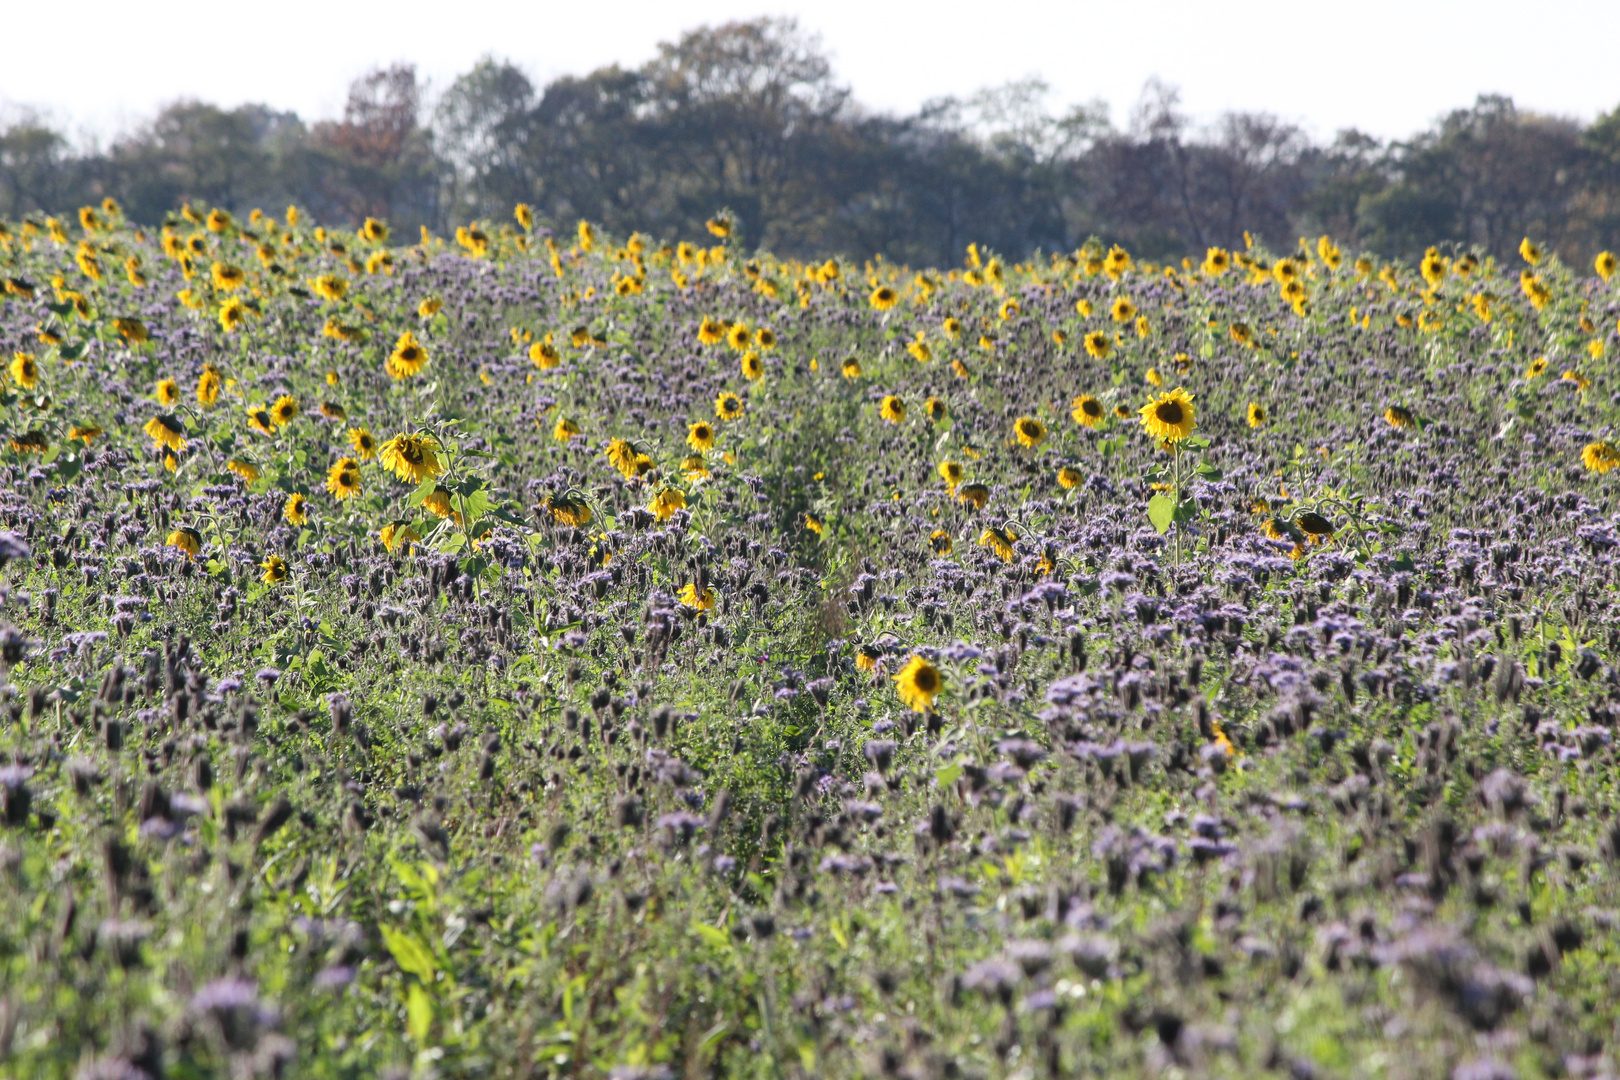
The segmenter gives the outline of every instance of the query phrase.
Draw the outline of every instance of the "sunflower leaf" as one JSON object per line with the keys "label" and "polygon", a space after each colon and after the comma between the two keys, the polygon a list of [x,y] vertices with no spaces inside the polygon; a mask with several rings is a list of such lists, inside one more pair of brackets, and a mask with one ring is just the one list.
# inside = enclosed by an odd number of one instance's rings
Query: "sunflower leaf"
{"label": "sunflower leaf", "polygon": [[1151,523],[1159,534],[1165,534],[1176,517],[1179,503],[1167,493],[1156,493],[1150,500],[1147,509],[1147,515]]}

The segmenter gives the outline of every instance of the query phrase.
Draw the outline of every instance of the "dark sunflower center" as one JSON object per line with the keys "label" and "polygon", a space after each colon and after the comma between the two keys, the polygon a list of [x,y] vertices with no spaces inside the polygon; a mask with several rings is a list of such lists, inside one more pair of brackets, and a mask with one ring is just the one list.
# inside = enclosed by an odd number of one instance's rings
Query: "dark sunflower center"
{"label": "dark sunflower center", "polygon": [[1179,425],[1183,422],[1185,414],[1183,408],[1178,402],[1170,401],[1157,404],[1154,417],[1162,423],[1169,425]]}
{"label": "dark sunflower center", "polygon": [[921,669],[914,675],[914,684],[918,690],[927,693],[932,693],[936,689],[937,681],[935,674],[930,669]]}
{"label": "dark sunflower center", "polygon": [[1094,401],[1088,401],[1083,404],[1082,408],[1085,414],[1089,416],[1100,416],[1102,412],[1101,405]]}

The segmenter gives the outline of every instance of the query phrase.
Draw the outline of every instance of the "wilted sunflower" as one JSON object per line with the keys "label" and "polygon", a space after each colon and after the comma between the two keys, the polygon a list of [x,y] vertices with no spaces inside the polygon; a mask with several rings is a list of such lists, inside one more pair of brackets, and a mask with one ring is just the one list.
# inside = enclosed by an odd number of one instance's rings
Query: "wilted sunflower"
{"label": "wilted sunflower", "polygon": [[868,298],[872,307],[880,311],[887,311],[895,307],[899,299],[898,293],[891,287],[887,285],[876,287]]}
{"label": "wilted sunflower", "polygon": [[1585,446],[1582,452],[1582,461],[1587,469],[1601,474],[1605,474],[1620,465],[1620,450],[1607,441],[1596,441]]}
{"label": "wilted sunflower", "polygon": [[[17,454],[37,454],[42,455],[48,451],[50,447],[48,439],[43,433],[37,430],[30,431],[12,436],[7,443],[11,452]],[[172,453],[167,447],[164,453]]]}
{"label": "wilted sunflower", "polygon": [[823,535],[824,531],[823,523],[812,514],[806,511],[803,516],[803,525],[809,531],[819,536]]}
{"label": "wilted sunflower", "polygon": [[949,412],[946,402],[936,396],[931,396],[925,400],[924,409],[930,420],[937,423],[945,418]]}
{"label": "wilted sunflower", "polygon": [[1015,544],[1019,537],[1010,529],[992,526],[986,528],[980,536],[979,545],[993,550],[1004,562],[1012,562],[1015,556]]}
{"label": "wilted sunflower", "polygon": [[633,479],[648,471],[652,464],[651,458],[630,441],[616,438],[610,440],[605,452],[610,464],[615,468],[627,479]]}
{"label": "wilted sunflower", "polygon": [[705,460],[701,455],[693,455],[683,458],[680,464],[680,469],[684,477],[691,481],[695,481],[708,478],[710,473]]}
{"label": "wilted sunflower", "polygon": [[442,486],[438,486],[423,499],[421,504],[424,509],[441,519],[454,517],[459,525],[460,521],[460,514],[454,510],[450,491]]}
{"label": "wilted sunflower", "polygon": [[1195,411],[1192,398],[1183,388],[1179,387],[1150,401],[1140,409],[1142,427],[1153,437],[1161,441],[1176,442],[1188,437],[1195,426]]}
{"label": "wilted sunflower", "polygon": [[1162,375],[1158,372],[1156,368],[1150,367],[1145,374],[1145,381],[1156,388],[1162,387],[1164,382]]}
{"label": "wilted sunflower", "polygon": [[150,419],[142,430],[158,444],[177,451],[185,446],[185,429],[180,420],[170,414],[161,414]]}
{"label": "wilted sunflower", "polygon": [[704,453],[714,447],[716,433],[712,424],[700,420],[690,425],[686,442],[691,448]]}
{"label": "wilted sunflower", "polygon": [[1257,402],[1250,402],[1247,409],[1247,423],[1252,428],[1262,427],[1266,422],[1267,416],[1264,406]]}
{"label": "wilted sunflower", "polygon": [[948,555],[953,547],[953,541],[951,535],[943,529],[936,529],[930,534],[929,542],[931,550],[938,555]]}
{"label": "wilted sunflower", "polygon": [[853,357],[844,361],[842,365],[842,376],[847,380],[852,381],[861,377],[863,373],[862,365]]}
{"label": "wilted sunflower", "polygon": [[1015,438],[1019,444],[1027,448],[1034,448],[1044,442],[1047,436],[1047,429],[1039,420],[1028,416],[1018,417],[1013,426]]}
{"label": "wilted sunflower", "polygon": [[444,471],[429,440],[420,435],[400,433],[384,443],[379,452],[380,463],[395,473],[400,480],[413,484],[420,484],[424,479],[439,475]]}
{"label": "wilted sunflower", "polygon": [[278,427],[287,425],[300,414],[300,407],[296,398],[290,395],[282,395],[269,407],[269,413],[273,424]]}
{"label": "wilted sunflower", "polygon": [[196,529],[188,527],[182,527],[171,532],[166,539],[166,545],[180,549],[190,557],[195,557],[201,553],[202,539],[200,534]]}
{"label": "wilted sunflower", "polygon": [[1331,522],[1324,516],[1314,511],[1305,511],[1296,515],[1294,520],[1296,525],[1305,533],[1314,538],[1330,537],[1335,531]]}
{"label": "wilted sunflower", "polygon": [[289,523],[301,526],[308,522],[308,499],[300,493],[294,493],[289,496],[284,507],[284,517]]}
{"label": "wilted sunflower", "polygon": [[1081,394],[1070,408],[1069,415],[1074,417],[1074,422],[1084,427],[1093,428],[1103,422],[1103,417],[1107,415],[1103,410],[1102,403],[1089,394]]}
{"label": "wilted sunflower", "polygon": [[1415,422],[1415,417],[1409,410],[1400,406],[1390,406],[1385,410],[1384,417],[1388,423],[1397,428],[1406,428],[1412,426]]}
{"label": "wilted sunflower", "polygon": [[216,403],[223,388],[223,381],[221,373],[218,368],[211,364],[205,364],[199,376],[195,392],[198,404],[203,408],[210,408]]}
{"label": "wilted sunflower", "polygon": [[592,511],[582,494],[574,491],[569,491],[555,496],[549,496],[541,502],[541,509],[550,513],[554,521],[559,524],[572,527],[582,527],[592,520]]}
{"label": "wilted sunflower", "polygon": [[962,486],[956,492],[957,498],[961,501],[971,503],[976,510],[982,510],[989,500],[990,494],[989,488],[985,485],[980,483],[975,483]]}
{"label": "wilted sunflower", "polygon": [[227,462],[227,469],[247,483],[251,484],[260,478],[261,473],[257,466],[250,462],[238,459],[232,459]]}
{"label": "wilted sunflower", "polygon": [[1102,331],[1093,331],[1086,334],[1083,341],[1087,354],[1096,359],[1105,359],[1112,351],[1113,343],[1109,335]]}
{"label": "wilted sunflower", "polygon": [[705,588],[700,595],[694,583],[687,583],[677,596],[679,602],[689,608],[702,612],[712,611],[716,607],[717,601],[715,590],[711,587]]}
{"label": "wilted sunflower", "polygon": [[902,399],[894,395],[887,395],[881,400],[879,411],[881,418],[893,424],[898,424],[904,421],[906,414],[906,407]]}
{"label": "wilted sunflower", "polygon": [[358,461],[351,457],[345,457],[338,460],[329,470],[325,484],[326,490],[337,500],[341,502],[359,495],[361,488],[361,474]]}
{"label": "wilted sunflower", "polygon": [[125,317],[114,320],[114,327],[124,341],[131,346],[137,346],[145,343],[150,340],[150,335],[144,323],[138,319]]}
{"label": "wilted sunflower", "polygon": [[103,434],[103,429],[93,424],[69,426],[68,438],[72,440],[79,440],[88,446],[98,437]]}
{"label": "wilted sunflower", "polygon": [[903,703],[916,712],[925,713],[933,707],[934,699],[944,690],[944,677],[939,670],[920,656],[914,655],[900,672],[893,676],[896,683],[897,692]]}
{"label": "wilted sunflower", "polygon": [[261,576],[261,580],[268,584],[275,584],[284,580],[287,575],[287,567],[285,561],[278,555],[269,555],[260,565],[264,572]]}
{"label": "wilted sunflower", "polygon": [[722,392],[717,397],[715,403],[716,417],[722,420],[734,420],[742,416],[744,412],[744,404],[738,396],[730,392]]}
{"label": "wilted sunflower", "polygon": [[162,379],[157,382],[154,392],[154,397],[161,406],[168,407],[174,407],[180,401],[180,392],[178,384],[172,379]]}
{"label": "wilted sunflower", "polygon": [[653,513],[660,522],[667,521],[677,511],[686,506],[686,500],[683,492],[673,487],[663,487],[655,494],[649,503],[647,508],[649,512]]}
{"label": "wilted sunflower", "polygon": [[529,359],[537,367],[543,370],[550,370],[559,366],[561,358],[557,348],[548,340],[542,340],[531,345],[528,352]]}
{"label": "wilted sunflower", "polygon": [[581,435],[581,429],[577,423],[570,419],[560,416],[552,430],[552,435],[555,441],[567,443],[573,438]]}
{"label": "wilted sunflower", "polygon": [[328,420],[341,421],[346,420],[346,410],[340,405],[334,402],[324,401],[319,406],[320,415]]}
{"label": "wilted sunflower", "polygon": [[37,385],[39,377],[39,369],[37,361],[33,354],[19,351],[14,353],[9,369],[12,379],[25,389],[34,389]]}

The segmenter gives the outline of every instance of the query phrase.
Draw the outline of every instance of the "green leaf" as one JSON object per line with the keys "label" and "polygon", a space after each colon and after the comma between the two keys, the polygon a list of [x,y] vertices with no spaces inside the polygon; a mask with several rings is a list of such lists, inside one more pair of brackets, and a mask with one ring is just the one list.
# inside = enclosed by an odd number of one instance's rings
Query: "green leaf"
{"label": "green leaf", "polygon": [[954,784],[963,772],[963,766],[958,762],[941,767],[935,771],[936,783],[941,788],[947,788]]}
{"label": "green leaf", "polygon": [[436,971],[436,965],[431,951],[408,931],[383,926],[381,930],[386,944],[401,970],[414,975],[425,983],[433,981]]}
{"label": "green leaf", "polygon": [[693,922],[692,927],[693,931],[706,943],[718,949],[726,950],[730,947],[729,935],[723,930],[700,922]]}
{"label": "green leaf", "polygon": [[432,1000],[420,984],[411,984],[407,996],[408,1033],[413,1041],[420,1045],[426,1042],[430,1032],[434,1016],[434,1008]]}
{"label": "green leaf", "polygon": [[1178,503],[1172,496],[1164,492],[1155,494],[1150,500],[1147,509],[1147,515],[1151,523],[1159,534],[1164,535],[1177,516]]}

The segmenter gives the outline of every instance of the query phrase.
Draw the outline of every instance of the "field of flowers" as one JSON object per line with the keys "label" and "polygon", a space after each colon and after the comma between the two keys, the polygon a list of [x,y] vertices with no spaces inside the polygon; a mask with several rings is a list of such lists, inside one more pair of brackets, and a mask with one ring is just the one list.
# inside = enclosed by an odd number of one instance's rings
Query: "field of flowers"
{"label": "field of flowers", "polygon": [[1612,1076],[1620,1007],[1617,590],[1615,257],[1569,269],[1525,242],[1517,266],[1435,250],[1417,268],[1360,258],[1324,238],[1153,267],[1100,243],[1016,266],[973,247],[957,270],[781,261],[735,248],[723,213],[698,244],[538,228],[529,211],[405,245],[379,220],[340,234],[285,216],[186,208],[160,230],[135,228],[110,204],[1,228],[0,495],[0,1073],[21,1077],[909,1077],[1204,1076],[1503,1078]]}

